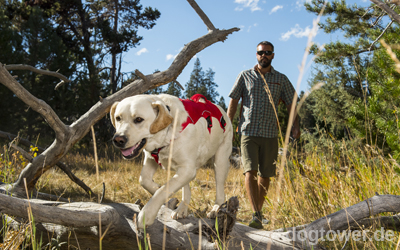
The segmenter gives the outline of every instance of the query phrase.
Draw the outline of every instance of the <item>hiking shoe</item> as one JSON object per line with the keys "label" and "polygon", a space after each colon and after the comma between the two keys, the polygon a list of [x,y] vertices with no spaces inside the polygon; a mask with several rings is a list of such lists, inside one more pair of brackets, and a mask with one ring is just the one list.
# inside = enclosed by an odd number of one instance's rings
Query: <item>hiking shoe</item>
{"label": "hiking shoe", "polygon": [[249,227],[251,227],[257,229],[261,229],[263,228],[262,221],[260,221],[260,220],[257,216],[253,214],[253,218],[251,222],[249,223]]}
{"label": "hiking shoe", "polygon": [[263,225],[269,224],[270,222],[269,220],[265,218],[262,214],[262,212],[256,212],[252,215],[255,216],[256,216]]}
{"label": "hiking shoe", "polygon": [[271,221],[267,219],[263,217],[262,216],[262,220],[261,220],[263,225],[269,224],[270,222]]}

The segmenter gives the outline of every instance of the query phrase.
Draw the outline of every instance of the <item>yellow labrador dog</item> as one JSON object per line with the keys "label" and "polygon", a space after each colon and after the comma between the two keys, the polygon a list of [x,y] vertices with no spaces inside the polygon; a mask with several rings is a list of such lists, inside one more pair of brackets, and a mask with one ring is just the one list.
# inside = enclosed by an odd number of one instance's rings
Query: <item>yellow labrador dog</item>
{"label": "yellow labrador dog", "polygon": [[[198,169],[208,161],[211,157],[215,156],[216,201],[208,217],[215,218],[219,206],[225,201],[224,186],[230,165],[229,158],[232,148],[232,137],[233,129],[229,118],[223,109],[207,100],[204,96],[198,94],[189,99],[183,100],[171,95],[163,94],[159,95],[137,95],[123,100],[114,104],[110,111],[111,120],[116,130],[113,140],[114,145],[119,148],[126,159],[136,158],[143,150],[145,155],[144,163],[139,180],[140,184],[153,196],[140,212],[138,216],[139,227],[143,227],[143,219],[145,225],[152,225],[160,208],[171,195],[182,188],[182,201],[172,215],[172,219],[185,218],[188,213],[188,206],[191,196],[189,182],[195,178]],[[174,140],[171,157],[171,168],[177,172],[165,185],[161,186],[153,181],[153,175],[160,166],[167,169],[172,140]],[[177,126],[173,134],[173,127],[175,122]]]}

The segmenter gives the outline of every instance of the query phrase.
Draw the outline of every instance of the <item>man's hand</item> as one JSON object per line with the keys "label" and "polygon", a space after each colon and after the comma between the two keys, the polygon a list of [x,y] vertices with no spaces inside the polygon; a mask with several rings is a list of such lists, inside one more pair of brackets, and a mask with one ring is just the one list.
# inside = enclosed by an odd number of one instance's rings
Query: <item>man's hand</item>
{"label": "man's hand", "polygon": [[[233,122],[233,120],[236,113],[237,107],[239,100],[240,99],[231,99],[228,106],[227,114],[229,118],[231,121],[232,124]],[[234,135],[235,131],[233,131],[233,133],[232,142],[234,139]]]}
{"label": "man's hand", "polygon": [[[292,135],[295,139],[299,139],[301,134],[300,129],[300,125],[299,118],[297,114],[295,107],[293,116],[294,114],[295,119],[293,123],[292,130],[291,128]],[[287,109],[287,110],[290,116],[292,104],[288,104],[290,105],[286,105]]]}
{"label": "man's hand", "polygon": [[297,125],[296,127],[296,121],[295,124],[293,126],[291,132],[292,130],[292,134],[293,138],[298,139],[299,139],[301,134],[300,129],[301,128]]}

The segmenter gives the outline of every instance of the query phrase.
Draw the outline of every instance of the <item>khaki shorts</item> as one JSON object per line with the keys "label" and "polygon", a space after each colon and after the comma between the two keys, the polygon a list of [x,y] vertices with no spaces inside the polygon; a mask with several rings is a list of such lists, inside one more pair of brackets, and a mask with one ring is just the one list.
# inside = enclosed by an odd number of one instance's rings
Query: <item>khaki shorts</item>
{"label": "khaki shorts", "polygon": [[276,162],[278,154],[278,138],[269,138],[241,135],[241,150],[242,164],[244,173],[253,170],[258,171],[258,175],[265,178],[270,177],[276,176]]}

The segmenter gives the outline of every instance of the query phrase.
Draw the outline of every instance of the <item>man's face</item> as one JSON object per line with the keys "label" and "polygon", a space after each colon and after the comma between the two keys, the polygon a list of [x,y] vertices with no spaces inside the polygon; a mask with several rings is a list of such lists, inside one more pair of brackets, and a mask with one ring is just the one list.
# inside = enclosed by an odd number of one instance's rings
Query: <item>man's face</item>
{"label": "man's face", "polygon": [[[270,66],[273,58],[274,58],[274,54],[270,45],[259,45],[257,48],[257,59],[259,64],[262,68],[266,68]],[[264,53],[261,55],[259,55],[260,51],[265,51],[271,53],[273,54],[267,55]]]}

